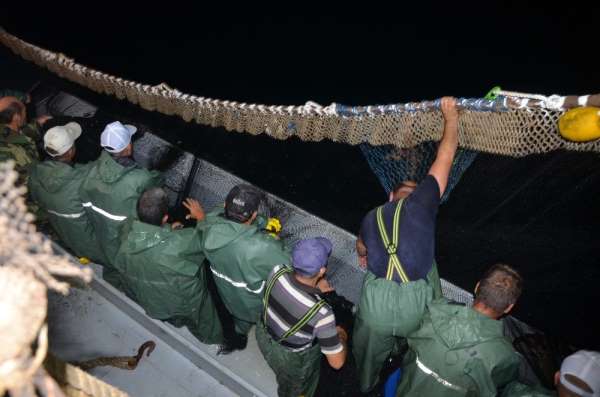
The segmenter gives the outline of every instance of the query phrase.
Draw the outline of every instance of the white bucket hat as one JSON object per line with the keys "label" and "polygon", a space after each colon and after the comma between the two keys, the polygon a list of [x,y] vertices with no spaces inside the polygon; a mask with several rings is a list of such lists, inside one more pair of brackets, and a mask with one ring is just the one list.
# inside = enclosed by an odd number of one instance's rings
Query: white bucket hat
{"label": "white bucket hat", "polygon": [[131,141],[131,136],[138,130],[134,125],[124,125],[118,121],[116,121],[107,125],[101,135],[101,146],[107,151],[111,153],[118,153],[124,150],[128,146]]}
{"label": "white bucket hat", "polygon": [[[81,135],[82,129],[78,123],[74,122],[67,123],[68,124],[51,128],[44,134],[44,147],[50,156],[55,157],[62,155],[68,151],[73,145],[76,139]],[[49,148],[51,152],[48,151]]]}

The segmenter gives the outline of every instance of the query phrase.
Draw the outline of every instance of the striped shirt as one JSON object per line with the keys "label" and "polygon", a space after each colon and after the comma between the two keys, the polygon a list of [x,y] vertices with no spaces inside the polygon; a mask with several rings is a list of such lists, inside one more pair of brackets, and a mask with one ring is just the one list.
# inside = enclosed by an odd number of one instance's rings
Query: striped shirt
{"label": "striped shirt", "polygon": [[[275,283],[270,293],[267,310],[267,322],[266,326],[269,333],[274,339],[278,340],[306,314],[320,299],[320,290],[303,284],[296,280],[294,272],[282,274]],[[326,304],[319,309],[314,317],[297,332],[279,343],[294,351],[302,351],[312,346],[314,341],[317,340],[323,354],[334,354],[343,350],[336,328],[335,316],[330,306]],[[276,272],[284,267],[280,265],[274,268],[269,276],[269,281]]]}

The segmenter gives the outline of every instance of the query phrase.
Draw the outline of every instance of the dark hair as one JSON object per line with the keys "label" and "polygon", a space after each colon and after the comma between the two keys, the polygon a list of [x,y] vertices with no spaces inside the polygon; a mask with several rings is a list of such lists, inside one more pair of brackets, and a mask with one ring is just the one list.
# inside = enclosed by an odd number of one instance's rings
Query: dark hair
{"label": "dark hair", "polygon": [[411,180],[404,180],[395,185],[391,192],[394,194],[404,187],[412,188],[412,189],[416,188],[417,184],[415,181]]}
{"label": "dark hair", "polygon": [[[566,373],[568,374],[564,374],[565,379],[570,383],[575,386],[585,391],[590,394],[590,395],[594,393],[594,389],[593,391],[588,384],[578,377],[574,375]],[[565,386],[562,382],[558,382],[557,389],[559,396],[570,397],[581,397],[581,395],[572,391]]]}
{"label": "dark hair", "polygon": [[137,205],[137,209],[138,217],[142,222],[159,226],[162,224],[162,219],[168,212],[168,198],[164,189],[156,187],[152,187],[144,191],[138,200]]}
{"label": "dark hair", "polygon": [[499,314],[503,313],[510,305],[516,303],[522,292],[523,280],[521,275],[513,268],[505,264],[495,264],[489,269],[479,283],[479,287],[475,295],[475,303],[479,302],[490,308]]}
{"label": "dark hair", "polygon": [[17,100],[13,100],[7,107],[0,112],[0,123],[4,124],[8,124],[12,122],[14,116],[22,111],[24,107],[22,103]]}
{"label": "dark hair", "polygon": [[57,158],[58,154],[55,150],[49,147],[44,147],[45,151],[54,158]]}

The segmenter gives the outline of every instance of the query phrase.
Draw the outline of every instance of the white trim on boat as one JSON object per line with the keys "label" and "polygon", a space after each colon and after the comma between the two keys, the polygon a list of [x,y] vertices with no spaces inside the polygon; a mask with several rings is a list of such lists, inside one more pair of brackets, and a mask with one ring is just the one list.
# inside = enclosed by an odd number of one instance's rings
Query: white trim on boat
{"label": "white trim on boat", "polygon": [[243,288],[252,293],[256,294],[260,294],[263,290],[265,285],[265,281],[262,282],[260,286],[257,290],[253,290],[249,288],[248,287],[246,283],[242,282],[237,282],[222,274],[218,272],[211,266],[210,269],[213,274],[222,279],[233,285],[235,287],[239,288]]}
{"label": "white trim on boat", "polygon": [[455,385],[444,379],[438,374],[424,365],[417,356],[416,363],[419,369],[426,374],[434,378],[436,381],[444,386],[459,392],[467,392],[462,386]]}
{"label": "white trim on boat", "polygon": [[113,215],[102,209],[93,205],[91,202],[82,203],[83,208],[84,207],[88,207],[102,215],[110,219],[117,221],[123,221],[128,218],[125,216]]}
{"label": "white trim on boat", "polygon": [[81,217],[83,214],[84,216],[84,212],[68,214],[61,213],[51,210],[48,209],[47,212],[54,215],[59,216],[57,217],[69,218],[73,219]]}

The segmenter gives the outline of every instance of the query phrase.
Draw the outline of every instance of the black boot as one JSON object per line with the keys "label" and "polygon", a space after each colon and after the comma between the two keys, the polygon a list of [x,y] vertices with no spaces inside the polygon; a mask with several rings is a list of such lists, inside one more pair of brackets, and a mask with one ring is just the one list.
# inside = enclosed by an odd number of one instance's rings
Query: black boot
{"label": "black boot", "polygon": [[246,348],[247,344],[247,335],[236,334],[234,338],[227,338],[223,344],[219,345],[217,352],[217,355],[226,355],[231,353],[236,350],[242,350]]}

